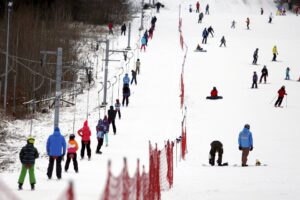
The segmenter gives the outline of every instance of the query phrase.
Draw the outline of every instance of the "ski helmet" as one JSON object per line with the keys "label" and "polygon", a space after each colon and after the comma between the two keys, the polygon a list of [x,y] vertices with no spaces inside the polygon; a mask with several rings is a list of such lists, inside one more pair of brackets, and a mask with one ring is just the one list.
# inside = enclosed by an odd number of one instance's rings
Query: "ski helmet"
{"label": "ski helmet", "polygon": [[249,124],[245,124],[244,128],[250,129],[250,125]]}

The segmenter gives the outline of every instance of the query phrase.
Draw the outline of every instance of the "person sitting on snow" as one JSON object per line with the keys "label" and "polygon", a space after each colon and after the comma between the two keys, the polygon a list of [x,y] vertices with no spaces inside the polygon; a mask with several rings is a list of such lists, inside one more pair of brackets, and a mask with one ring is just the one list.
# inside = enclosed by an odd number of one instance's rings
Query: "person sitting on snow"
{"label": "person sitting on snow", "polygon": [[211,92],[211,96],[206,97],[206,99],[210,99],[213,100],[218,99],[222,99],[223,97],[222,96],[218,96],[218,92],[216,88],[217,87],[213,87],[213,90]]}
{"label": "person sitting on snow", "polygon": [[197,51],[202,51],[204,49],[198,44],[196,48]]}

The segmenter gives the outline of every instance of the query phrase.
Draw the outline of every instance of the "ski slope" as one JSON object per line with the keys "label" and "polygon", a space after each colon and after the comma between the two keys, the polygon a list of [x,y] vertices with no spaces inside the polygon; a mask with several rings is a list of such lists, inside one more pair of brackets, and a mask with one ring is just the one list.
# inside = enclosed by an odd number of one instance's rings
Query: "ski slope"
{"label": "ski slope", "polygon": [[[161,2],[167,6],[157,14],[153,11],[147,13],[146,21],[154,14],[158,17],[153,39],[149,41],[146,53],[136,50],[132,61],[139,57],[141,61],[141,74],[137,76],[138,86],[132,85],[129,107],[122,107],[122,120],[116,120],[117,135],[110,134],[108,147],[102,146],[102,155],[94,154],[96,147],[95,127],[99,117],[98,110],[94,109],[98,104],[97,94],[101,87],[98,83],[90,91],[88,121],[93,134],[92,141],[92,160],[79,160],[79,173],[75,174],[71,164],[68,173],[63,173],[61,181],[57,181],[54,175],[52,180],[47,180],[46,173],[48,162],[45,152],[46,141],[53,128],[53,113],[46,116],[43,115],[33,121],[33,134],[36,138],[36,144],[41,156],[36,162],[36,191],[32,192],[26,178],[23,191],[17,191],[17,182],[20,170],[20,164],[13,165],[7,172],[1,174],[1,178],[20,199],[36,200],[42,197],[46,200],[58,199],[66,187],[69,180],[74,180],[76,199],[99,199],[105,184],[108,158],[112,160],[112,172],[119,175],[123,162],[123,157],[127,157],[130,173],[134,172],[138,157],[148,170],[148,140],[162,146],[165,139],[174,139],[180,135],[182,114],[179,104],[181,66],[184,53],[179,46],[178,20],[179,6],[181,3],[182,28],[184,39],[189,48],[185,68],[185,98],[187,109],[187,140],[188,154],[186,160],[178,163],[174,170],[174,185],[171,190],[162,193],[162,199],[178,200],[187,199],[191,200],[206,199],[270,199],[274,200],[297,199],[300,194],[299,190],[300,180],[299,166],[300,162],[297,158],[300,152],[298,145],[299,137],[298,118],[300,111],[300,82],[296,82],[300,75],[300,68],[298,55],[300,42],[300,19],[289,12],[287,16],[274,16],[272,25],[267,23],[270,12],[275,13],[276,9],[271,0],[227,0],[200,1],[202,11],[208,1],[210,5],[210,15],[205,15],[202,24],[198,24],[198,14],[188,12],[189,3],[195,7],[196,1],[165,0]],[[232,164],[240,164],[241,153],[238,149],[237,138],[245,123],[249,123],[253,134],[254,150],[250,153],[248,163],[253,164],[258,159],[269,166],[244,168],[236,167],[202,167],[203,162],[207,164],[211,140],[220,140],[224,146],[223,161]],[[73,132],[73,115],[75,110],[75,130],[81,128],[86,117],[87,103],[87,90],[83,94],[78,96],[76,108],[63,108],[60,117],[60,127],[63,134],[67,135]],[[16,121],[8,128],[14,133],[25,140],[15,145],[22,147],[29,132],[30,121]],[[267,66],[269,73],[267,84],[259,84],[257,89],[251,89],[253,71],[257,71],[259,76],[263,65]],[[215,31],[214,39],[210,36],[206,45],[201,45],[208,53],[197,53],[193,51],[202,40],[202,30],[211,25]],[[284,84],[288,95],[283,102],[283,108],[274,108],[272,100],[277,96],[277,91]],[[117,49],[122,49],[127,46],[127,37],[122,36],[112,41],[112,46]],[[212,101],[205,100],[214,85],[224,100]],[[109,79],[118,74],[121,63],[112,61],[109,66]],[[138,41],[138,29],[140,22],[136,19],[133,23],[133,35],[132,48]],[[258,66],[251,65],[254,48],[259,48]],[[278,47],[278,62],[271,62],[273,45]],[[291,67],[291,81],[284,81],[286,67]],[[221,38],[224,34],[227,47],[219,47]],[[245,19],[250,18],[250,30],[246,30]],[[232,19],[237,22],[235,30],[230,28]],[[125,68],[129,73],[133,66],[133,61]],[[103,81],[102,73],[99,66],[98,72],[101,75],[96,82]],[[264,8],[265,14],[260,16],[260,7]],[[115,84],[114,99],[118,96]],[[7,152],[13,154],[18,159],[18,152]],[[115,59],[121,59],[123,55],[116,55]],[[111,89],[107,94],[110,102]],[[144,26],[150,26],[149,20]],[[93,58],[95,64],[97,59]],[[79,143],[80,138],[76,137]]]}

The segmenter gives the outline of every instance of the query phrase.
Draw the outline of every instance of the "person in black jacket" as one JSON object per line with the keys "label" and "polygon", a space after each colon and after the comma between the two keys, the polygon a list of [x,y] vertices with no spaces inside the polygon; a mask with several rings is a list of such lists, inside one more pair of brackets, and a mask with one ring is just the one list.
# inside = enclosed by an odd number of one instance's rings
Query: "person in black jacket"
{"label": "person in black jacket", "polygon": [[256,88],[257,90],[257,83],[258,77],[255,71],[254,71],[252,79],[253,81],[251,89],[252,88]]}
{"label": "person in black jacket", "polygon": [[108,120],[109,124],[112,124],[114,134],[116,134],[116,127],[115,123],[116,113],[116,109],[115,111],[113,106],[110,106],[110,109],[108,111]]}
{"label": "person in black jacket", "polygon": [[121,36],[122,34],[126,35],[126,24],[124,23],[121,27]]}
{"label": "person in black jacket", "polygon": [[123,96],[122,105],[123,107],[126,100],[126,106],[128,106],[129,102],[130,90],[129,85],[124,85],[123,88]]}
{"label": "person in black jacket", "polygon": [[253,63],[251,64],[256,65],[257,64],[258,54],[258,50],[260,49],[256,48],[255,52],[254,50],[253,59]]}
{"label": "person in black jacket", "polygon": [[34,190],[36,181],[35,176],[34,169],[35,159],[39,157],[39,154],[37,150],[34,146],[34,141],[36,140],[32,137],[29,137],[27,140],[27,144],[23,147],[22,148],[19,154],[20,162],[21,160],[22,166],[21,173],[18,180],[19,186],[18,185],[19,190],[22,190],[23,183],[26,176],[27,170],[29,171],[29,178],[31,186],[31,190]]}
{"label": "person in black jacket", "polygon": [[209,34],[211,34],[212,37],[214,37],[213,32],[214,34],[214,31],[211,25],[207,30]]}
{"label": "person in black jacket", "polygon": [[224,36],[222,36],[221,41],[221,43],[219,47],[222,47],[223,44],[226,48],[226,41]]}
{"label": "person in black jacket", "polygon": [[131,85],[134,81],[136,86],[137,85],[137,81],[136,77],[137,73],[135,70],[131,70],[132,76],[131,83]]}
{"label": "person in black jacket", "polygon": [[266,79],[268,75],[268,71],[266,67],[265,65],[261,71],[262,74],[261,75],[259,84],[260,83],[262,82],[262,79],[264,79],[264,83],[266,83]]}
{"label": "person in black jacket", "polygon": [[218,166],[225,166],[229,164],[227,163],[222,163],[223,148],[223,144],[219,141],[215,140],[217,141],[214,141],[210,144],[211,148],[209,154],[209,164],[212,166],[216,165],[215,164],[215,156],[217,152],[218,154],[218,158],[217,162]]}

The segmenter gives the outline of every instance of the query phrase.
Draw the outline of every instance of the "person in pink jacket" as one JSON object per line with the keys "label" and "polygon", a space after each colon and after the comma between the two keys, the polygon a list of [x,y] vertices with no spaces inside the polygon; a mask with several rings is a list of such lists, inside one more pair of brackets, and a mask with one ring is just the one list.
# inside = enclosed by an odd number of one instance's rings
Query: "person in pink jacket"
{"label": "person in pink jacket", "polygon": [[88,123],[87,119],[84,123],[84,126],[80,129],[79,129],[77,133],[78,133],[78,135],[82,138],[81,145],[82,143],[81,150],[81,159],[85,158],[84,157],[85,148],[87,148],[87,153],[89,161],[91,157],[90,139],[91,133],[89,126],[88,128]]}

